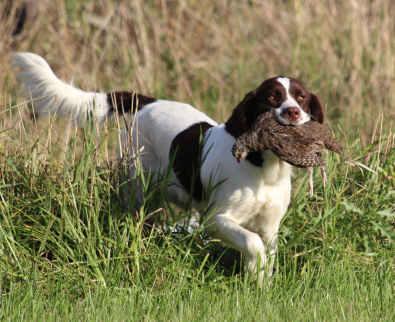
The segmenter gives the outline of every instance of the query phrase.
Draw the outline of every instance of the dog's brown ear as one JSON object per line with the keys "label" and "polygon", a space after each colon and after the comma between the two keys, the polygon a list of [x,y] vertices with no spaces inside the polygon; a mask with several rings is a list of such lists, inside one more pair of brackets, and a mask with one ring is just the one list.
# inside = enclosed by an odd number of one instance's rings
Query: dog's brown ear
{"label": "dog's brown ear", "polygon": [[256,91],[251,91],[245,95],[244,99],[235,107],[229,119],[225,123],[226,129],[230,134],[236,138],[238,137],[249,129],[251,125],[250,115],[256,108]]}
{"label": "dog's brown ear", "polygon": [[313,119],[314,120],[320,123],[323,123],[324,121],[324,110],[322,105],[318,97],[315,95],[311,93],[311,95],[309,105],[310,113]]}

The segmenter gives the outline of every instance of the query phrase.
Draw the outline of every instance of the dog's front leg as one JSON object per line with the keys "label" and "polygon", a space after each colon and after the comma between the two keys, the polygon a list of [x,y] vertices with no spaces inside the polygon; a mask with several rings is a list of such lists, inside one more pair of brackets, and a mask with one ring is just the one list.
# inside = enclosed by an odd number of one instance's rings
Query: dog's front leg
{"label": "dog's front leg", "polygon": [[278,233],[280,225],[281,220],[285,214],[286,208],[280,205],[275,205],[271,204],[270,207],[264,208],[262,212],[260,217],[261,221],[257,228],[257,232],[262,239],[266,248],[268,258],[266,268],[265,266],[265,271],[269,277],[272,275],[274,266],[277,249],[277,245]]}
{"label": "dog's front leg", "polygon": [[214,236],[220,239],[226,244],[242,253],[246,268],[250,272],[257,276],[259,285],[262,285],[264,274],[264,267],[266,263],[266,252],[265,247],[261,238],[259,235],[244,228],[238,224],[227,215],[220,214],[213,217],[209,224],[209,228],[212,232]]}
{"label": "dog's front leg", "polygon": [[276,254],[277,252],[277,238],[274,239],[269,242],[264,244],[267,246],[267,257],[268,255],[267,264],[265,270],[266,273],[269,278],[272,277],[274,268]]}

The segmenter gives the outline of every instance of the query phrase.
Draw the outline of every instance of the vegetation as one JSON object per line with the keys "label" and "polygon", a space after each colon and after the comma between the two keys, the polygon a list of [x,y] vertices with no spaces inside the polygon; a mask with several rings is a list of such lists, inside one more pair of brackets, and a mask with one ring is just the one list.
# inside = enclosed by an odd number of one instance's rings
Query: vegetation
{"label": "vegetation", "polygon": [[[57,0],[40,2],[37,19],[28,20],[22,34],[11,36],[16,17],[13,13],[21,1],[13,3],[11,12],[0,20],[0,315],[3,320],[52,320],[237,321],[328,320],[393,321],[394,274],[395,182],[394,86],[395,28],[391,14],[395,8],[393,2],[382,0],[351,2],[281,1],[132,1],[128,2]],[[190,234],[180,225],[176,231],[168,229],[182,213],[166,202],[158,185],[151,185],[149,174],[139,173],[129,180],[117,160],[117,122],[109,122],[100,132],[98,140],[96,128],[75,129],[65,121],[46,119],[35,122],[30,118],[28,106],[20,94],[9,61],[12,51],[32,51],[46,57],[58,75],[85,89],[135,89],[146,94],[189,102],[220,120],[224,120],[243,95],[270,75],[283,74],[301,78],[325,103],[328,121],[346,148],[346,158],[330,156],[328,161],[329,185],[324,192],[316,176],[316,194],[312,199],[307,196],[305,172],[295,171],[292,204],[282,225],[274,278],[260,290],[251,279],[240,272],[238,256],[214,241],[208,242],[203,229]],[[133,182],[143,182],[146,202],[139,212],[133,211]],[[146,217],[155,219],[155,229],[145,229]]]}

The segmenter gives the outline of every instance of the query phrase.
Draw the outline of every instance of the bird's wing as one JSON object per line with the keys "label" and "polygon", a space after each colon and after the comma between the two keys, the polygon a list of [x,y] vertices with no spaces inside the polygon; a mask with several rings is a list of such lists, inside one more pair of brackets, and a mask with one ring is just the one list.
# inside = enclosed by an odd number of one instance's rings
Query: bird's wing
{"label": "bird's wing", "polygon": [[325,142],[325,148],[336,153],[341,154],[341,153],[343,149],[340,143],[337,142],[334,138],[330,138],[330,140],[327,139]]}
{"label": "bird's wing", "polygon": [[270,148],[279,158],[295,166],[304,168],[308,167],[312,167],[319,166],[325,164],[321,156],[321,152],[323,147],[322,143],[318,142],[311,144],[306,145],[306,144],[299,142],[294,142],[293,141],[291,145],[288,141],[284,141],[280,142],[275,142]]}

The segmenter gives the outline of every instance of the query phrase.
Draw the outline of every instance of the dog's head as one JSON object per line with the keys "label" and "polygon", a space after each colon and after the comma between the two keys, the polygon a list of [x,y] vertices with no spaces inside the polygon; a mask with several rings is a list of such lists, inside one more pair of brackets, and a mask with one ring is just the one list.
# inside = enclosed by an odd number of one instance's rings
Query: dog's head
{"label": "dog's head", "polygon": [[226,123],[226,130],[235,137],[239,136],[250,129],[259,115],[267,111],[273,111],[278,121],[285,125],[300,125],[305,123],[312,119],[323,124],[324,116],[324,110],[317,96],[308,91],[301,82],[295,79],[280,76],[265,80],[257,89],[248,93],[241,102],[237,105],[228,121]]}

